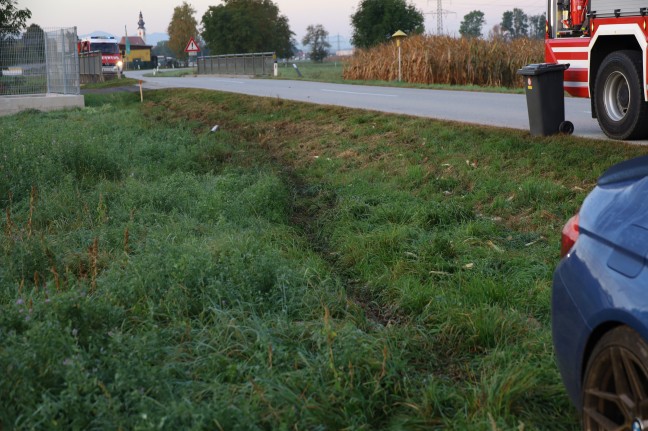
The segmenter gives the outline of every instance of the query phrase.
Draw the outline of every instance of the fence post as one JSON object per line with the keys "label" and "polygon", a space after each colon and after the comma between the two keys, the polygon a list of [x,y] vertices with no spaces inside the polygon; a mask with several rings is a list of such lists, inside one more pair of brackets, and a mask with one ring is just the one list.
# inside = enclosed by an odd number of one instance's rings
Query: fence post
{"label": "fence post", "polygon": [[66,51],[65,42],[65,34],[63,29],[62,28],[60,32],[61,36],[61,61],[62,61],[64,82],[63,86],[64,94],[67,94],[67,81],[65,78],[67,75],[67,65],[65,59],[65,49]]}
{"label": "fence post", "polygon": [[[77,94],[81,94],[81,64],[79,58],[79,51],[77,48],[77,44],[75,44],[74,49],[74,60],[76,64],[77,68],[77,72],[79,72],[79,74],[77,82],[77,89],[76,87]],[[76,28],[76,26],[74,26],[74,34],[76,35],[78,34]]]}
{"label": "fence post", "polygon": [[47,79],[46,88],[47,94],[48,92],[49,94],[51,85],[50,80],[50,70],[51,62],[49,49],[48,44],[49,40],[48,36],[46,32],[43,32],[43,41],[45,54],[46,72],[46,81]]}

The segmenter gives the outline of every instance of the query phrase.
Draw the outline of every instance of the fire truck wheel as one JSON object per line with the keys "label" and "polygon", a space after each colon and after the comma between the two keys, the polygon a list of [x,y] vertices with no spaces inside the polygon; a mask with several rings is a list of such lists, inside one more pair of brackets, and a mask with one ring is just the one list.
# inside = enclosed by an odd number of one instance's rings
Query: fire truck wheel
{"label": "fire truck wheel", "polygon": [[594,93],[596,110],[599,124],[604,133],[611,138],[623,140],[628,139],[640,139],[648,136],[648,104],[644,100],[643,92],[642,65],[641,53],[632,49],[610,53],[603,61],[597,74]]}

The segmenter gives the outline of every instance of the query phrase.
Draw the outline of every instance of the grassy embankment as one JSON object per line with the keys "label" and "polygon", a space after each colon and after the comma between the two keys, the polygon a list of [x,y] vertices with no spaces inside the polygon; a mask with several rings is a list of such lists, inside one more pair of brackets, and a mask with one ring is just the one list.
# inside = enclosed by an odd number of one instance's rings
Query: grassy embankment
{"label": "grassy embankment", "polygon": [[553,360],[549,325],[551,272],[556,265],[560,227],[575,211],[600,172],[616,161],[647,152],[645,148],[565,137],[530,138],[527,133],[465,126],[422,119],[200,91],[148,92],[142,105],[137,94],[88,95],[84,111],[22,114],[1,118],[0,198],[3,209],[0,264],[0,427],[82,429],[381,429],[576,430],[578,422],[565,394]]}
{"label": "grassy embankment", "polygon": [[108,89],[118,87],[133,86],[138,84],[140,82],[136,79],[123,77],[119,79],[112,79],[101,82],[93,83],[81,84],[81,89]]}

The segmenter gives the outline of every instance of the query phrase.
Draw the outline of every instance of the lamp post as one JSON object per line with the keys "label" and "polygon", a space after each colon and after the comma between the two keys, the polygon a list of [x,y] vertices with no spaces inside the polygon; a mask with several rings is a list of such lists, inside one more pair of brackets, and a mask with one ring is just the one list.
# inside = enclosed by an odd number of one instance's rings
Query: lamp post
{"label": "lamp post", "polygon": [[402,78],[401,61],[401,40],[408,36],[401,30],[397,30],[392,36],[392,38],[396,40],[396,42],[398,49],[398,80],[400,83]]}

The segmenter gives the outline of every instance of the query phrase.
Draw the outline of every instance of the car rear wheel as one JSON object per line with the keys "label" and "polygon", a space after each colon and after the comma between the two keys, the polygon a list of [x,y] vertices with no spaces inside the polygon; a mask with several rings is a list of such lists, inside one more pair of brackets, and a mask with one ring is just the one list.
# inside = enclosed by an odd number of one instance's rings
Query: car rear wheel
{"label": "car rear wheel", "polygon": [[587,365],[583,386],[583,429],[589,431],[605,430],[610,431],[635,431],[648,430],[648,345],[633,329],[623,326],[614,329],[604,335],[593,350]]}

